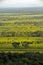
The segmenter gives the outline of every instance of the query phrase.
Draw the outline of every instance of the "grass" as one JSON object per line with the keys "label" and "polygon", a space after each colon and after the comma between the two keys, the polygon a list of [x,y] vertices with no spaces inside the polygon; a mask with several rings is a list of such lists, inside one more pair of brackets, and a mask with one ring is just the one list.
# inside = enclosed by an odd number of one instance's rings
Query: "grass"
{"label": "grass", "polygon": [[[14,52],[20,52],[18,53],[23,52],[27,52],[31,51],[32,53],[32,51],[37,52],[35,51],[43,52],[43,37],[39,37],[41,36],[38,37],[37,36],[35,37],[31,37],[30,35],[30,37],[26,35],[24,35],[24,32],[32,32],[39,31],[43,31],[43,13],[41,16],[40,14],[34,15],[15,15],[17,16],[13,15],[9,15],[5,14],[7,15],[1,15],[0,18],[0,51],[4,51],[9,52],[7,51]],[[33,42],[33,44],[29,44],[28,46],[30,47],[26,48],[22,48],[24,47],[21,48],[21,45],[19,48],[14,48],[12,44],[14,42],[21,42],[19,43],[24,42],[26,41],[27,42]],[[6,37],[7,34],[8,36],[8,32],[12,33],[10,32],[16,32],[16,36],[12,37],[14,36],[11,36],[11,33],[10,35],[11,37]],[[23,36],[21,36],[20,32],[22,32]],[[40,43],[38,45],[37,42],[38,40]],[[31,22],[31,23],[30,24],[30,22]],[[40,23],[40,24],[39,25],[39,23]],[[2,33],[3,33],[3,34],[2,35]],[[43,34],[42,33],[42,35],[43,35]],[[3,35],[4,35],[4,36],[3,37]],[[19,35],[20,35],[20,36],[19,37]],[[42,42],[40,42],[40,41],[41,41]]]}

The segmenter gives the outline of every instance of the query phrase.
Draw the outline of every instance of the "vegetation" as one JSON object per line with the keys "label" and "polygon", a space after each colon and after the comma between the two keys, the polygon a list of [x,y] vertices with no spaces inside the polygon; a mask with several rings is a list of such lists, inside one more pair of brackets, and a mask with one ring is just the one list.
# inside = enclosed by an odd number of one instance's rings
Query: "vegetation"
{"label": "vegetation", "polygon": [[27,14],[29,15],[25,14],[18,14],[20,15],[16,14],[15,15],[11,14],[2,14],[4,15],[0,14],[0,51],[6,51],[6,52],[10,50],[11,52],[14,51],[12,52],[21,51],[27,51],[27,52],[31,50],[32,51],[37,52],[35,51],[43,52],[43,14],[33,14],[31,15]]}
{"label": "vegetation", "polygon": [[0,65],[43,65],[43,53],[35,52],[37,53],[32,52],[24,53],[20,54],[22,53],[10,53],[12,52],[6,53],[2,52],[1,54],[0,52]]}
{"label": "vegetation", "polygon": [[43,14],[24,14],[20,13],[22,14],[0,14],[0,65],[43,65]]}

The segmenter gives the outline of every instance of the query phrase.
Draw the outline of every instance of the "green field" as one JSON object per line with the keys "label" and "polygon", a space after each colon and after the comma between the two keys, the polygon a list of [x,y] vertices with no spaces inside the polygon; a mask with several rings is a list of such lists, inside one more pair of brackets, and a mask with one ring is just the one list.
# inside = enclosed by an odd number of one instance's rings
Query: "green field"
{"label": "green field", "polygon": [[25,14],[26,15],[22,14],[16,14],[12,15],[12,14],[7,15],[9,14],[5,14],[1,15],[0,13],[0,53],[1,51],[10,52],[8,51],[13,52],[20,52],[18,53],[25,52],[34,52],[32,51],[37,52],[43,52],[43,14],[36,14],[32,15],[34,14],[31,15],[27,14],[29,15]]}

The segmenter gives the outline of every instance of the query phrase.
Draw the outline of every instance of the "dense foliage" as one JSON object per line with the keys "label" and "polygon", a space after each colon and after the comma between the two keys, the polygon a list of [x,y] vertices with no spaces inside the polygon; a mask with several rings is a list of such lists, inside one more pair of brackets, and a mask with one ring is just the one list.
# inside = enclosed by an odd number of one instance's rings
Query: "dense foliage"
{"label": "dense foliage", "polygon": [[40,52],[34,53],[35,52],[22,53],[9,53],[11,52],[7,53],[2,52],[1,54],[0,52],[0,65],[43,65],[43,53],[38,53]]}

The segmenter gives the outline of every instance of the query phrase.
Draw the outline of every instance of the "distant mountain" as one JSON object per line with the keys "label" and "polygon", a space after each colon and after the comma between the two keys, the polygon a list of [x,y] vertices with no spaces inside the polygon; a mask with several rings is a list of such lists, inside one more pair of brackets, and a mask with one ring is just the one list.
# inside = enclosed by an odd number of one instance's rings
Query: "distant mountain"
{"label": "distant mountain", "polygon": [[39,8],[35,7],[37,8],[0,8],[0,13],[18,13],[29,14],[43,14],[43,8]]}

